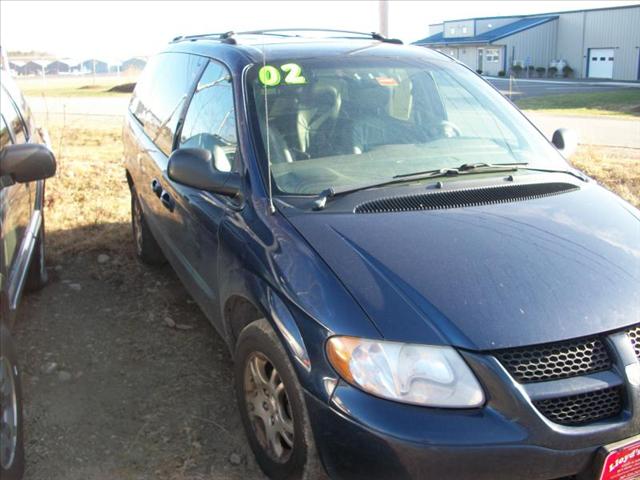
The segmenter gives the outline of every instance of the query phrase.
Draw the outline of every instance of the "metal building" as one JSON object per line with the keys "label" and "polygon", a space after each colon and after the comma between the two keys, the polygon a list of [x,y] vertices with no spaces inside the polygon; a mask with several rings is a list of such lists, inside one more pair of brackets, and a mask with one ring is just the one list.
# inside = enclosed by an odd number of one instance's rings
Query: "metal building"
{"label": "metal building", "polygon": [[429,36],[413,43],[419,45],[434,48],[457,58],[472,68],[488,75],[497,75],[501,72],[519,72],[523,76],[562,76],[564,66],[564,75],[579,78],[600,78],[620,80],[640,80],[640,4],[628,6],[517,16],[473,18],[447,21],[429,26]]}

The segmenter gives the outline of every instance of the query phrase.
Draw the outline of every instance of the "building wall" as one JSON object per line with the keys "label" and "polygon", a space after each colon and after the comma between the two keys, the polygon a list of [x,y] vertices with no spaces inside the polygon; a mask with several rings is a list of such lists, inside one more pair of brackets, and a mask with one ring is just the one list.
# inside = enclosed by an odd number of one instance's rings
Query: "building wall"
{"label": "building wall", "polygon": [[558,20],[553,20],[538,26],[496,41],[496,45],[501,45],[506,47],[507,71],[515,62],[520,62],[537,67],[541,66],[548,67],[550,62],[555,58],[556,53]]}
{"label": "building wall", "polygon": [[433,25],[429,25],[428,35],[431,36],[441,32],[443,32],[443,24],[431,24]]}
{"label": "building wall", "polygon": [[[476,35],[479,35],[490,30],[515,22],[521,19],[523,17],[512,17],[510,18],[493,18],[478,20],[477,19],[475,23]],[[488,26],[491,25],[491,27]]]}
{"label": "building wall", "polygon": [[556,47],[555,59],[561,60],[565,60],[570,67],[574,69],[574,76],[579,77],[584,76],[585,69],[586,51],[583,52],[582,46],[584,34],[585,12],[574,12],[576,13],[560,14],[558,21],[557,46]]}
{"label": "building wall", "polygon": [[614,55],[613,78],[623,80],[638,80],[638,62],[640,42],[640,6],[632,8],[586,12],[583,52],[585,65],[582,72],[586,77],[587,51],[591,48],[611,48],[615,49]]}
{"label": "building wall", "polygon": [[[444,38],[453,37],[471,37],[475,35],[474,30],[474,20],[467,20],[463,21],[444,22]],[[463,28],[466,28],[466,33],[463,33]],[[452,33],[451,28],[455,31]]]}

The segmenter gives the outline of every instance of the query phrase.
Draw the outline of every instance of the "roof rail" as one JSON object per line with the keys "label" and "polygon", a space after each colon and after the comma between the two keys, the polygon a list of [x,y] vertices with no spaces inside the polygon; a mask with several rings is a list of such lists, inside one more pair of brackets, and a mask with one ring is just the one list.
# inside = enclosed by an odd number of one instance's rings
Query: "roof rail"
{"label": "roof rail", "polygon": [[189,40],[194,41],[200,39],[209,39],[218,40],[222,42],[222,43],[235,44],[237,43],[233,37],[235,34],[235,32],[231,31],[220,33],[213,33],[192,35],[182,36],[178,36],[172,39],[170,43],[176,43],[176,42]]}
{"label": "roof rail", "polygon": [[[280,29],[270,29],[246,31],[239,32],[229,31],[222,33],[214,33],[183,36],[179,36],[172,39],[171,43],[175,43],[180,41],[206,39],[218,40],[224,43],[235,44],[237,43],[234,37],[241,35],[266,35],[282,37],[303,37],[295,32],[326,32],[334,34],[346,34],[350,36],[337,36],[333,38],[351,38],[364,37],[387,43],[400,44],[404,44],[400,39],[392,38],[388,38],[376,32],[363,32],[343,30],[316,28],[282,28]],[[353,34],[358,37],[352,37]]]}
{"label": "roof rail", "polygon": [[[379,33],[375,32],[363,32],[346,30],[317,28],[279,28],[277,29],[271,29],[257,30],[240,32],[237,34],[260,35],[272,35],[286,37],[299,37],[302,35],[289,35],[286,33],[305,32],[320,32],[337,33],[361,36],[367,38],[369,38],[383,42],[398,44],[404,43],[399,39],[385,37]],[[352,38],[350,37],[336,37],[339,38]]]}

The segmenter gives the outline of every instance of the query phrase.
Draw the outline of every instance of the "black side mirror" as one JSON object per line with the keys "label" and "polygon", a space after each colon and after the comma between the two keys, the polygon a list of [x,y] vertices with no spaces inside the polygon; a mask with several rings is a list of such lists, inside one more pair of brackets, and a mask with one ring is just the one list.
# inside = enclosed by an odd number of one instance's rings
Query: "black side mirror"
{"label": "black side mirror", "polygon": [[217,170],[214,165],[214,160],[211,151],[198,148],[181,148],[174,151],[170,156],[167,169],[169,178],[179,183],[195,188],[232,197],[239,196],[241,189],[241,180],[240,176],[237,172],[223,171]]}
{"label": "black side mirror", "polygon": [[578,137],[576,133],[569,129],[561,128],[556,130],[553,134],[552,141],[553,144],[560,152],[565,158],[569,158],[576,151],[578,144]]}
{"label": "black side mirror", "polygon": [[38,144],[18,144],[5,146],[0,153],[0,176],[9,176],[13,182],[19,183],[23,183],[46,179],[54,175],[56,171],[56,163],[54,155],[49,148],[44,145]]}

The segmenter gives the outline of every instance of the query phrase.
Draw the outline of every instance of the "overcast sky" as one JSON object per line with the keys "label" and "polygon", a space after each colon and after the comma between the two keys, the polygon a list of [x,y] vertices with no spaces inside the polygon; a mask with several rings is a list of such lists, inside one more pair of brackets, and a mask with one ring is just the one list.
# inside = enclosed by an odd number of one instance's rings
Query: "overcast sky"
{"label": "overcast sky", "polygon": [[[236,30],[289,27],[337,28],[364,31],[378,31],[378,1],[288,1],[284,2],[266,1],[139,2],[109,1],[32,1],[0,0],[0,44],[7,50],[32,50],[45,51],[61,56],[123,59],[136,55],[147,55],[159,50],[172,38],[179,35]],[[427,36],[429,24],[457,18],[526,14],[634,4],[638,1],[393,1],[389,1],[389,34],[408,42]]]}

